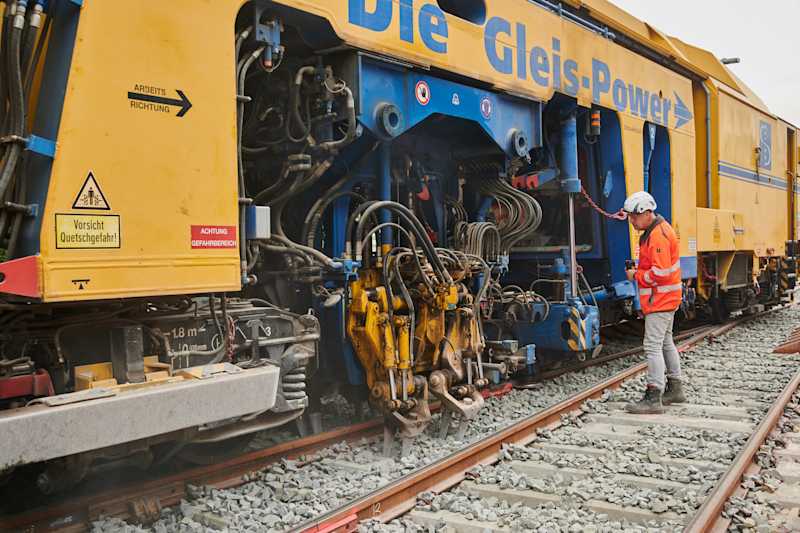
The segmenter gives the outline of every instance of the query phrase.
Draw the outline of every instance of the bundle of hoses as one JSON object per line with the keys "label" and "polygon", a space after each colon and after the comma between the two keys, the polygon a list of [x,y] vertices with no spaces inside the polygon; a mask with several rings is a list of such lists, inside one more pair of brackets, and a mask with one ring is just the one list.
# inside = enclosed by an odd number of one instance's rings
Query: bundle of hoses
{"label": "bundle of hoses", "polygon": [[[366,243],[365,230],[372,214],[384,210],[389,211],[401,221],[400,227],[409,235],[413,235],[415,243],[421,247],[422,254],[430,264],[436,277],[441,284],[453,284],[453,279],[443,263],[423,225],[410,209],[400,203],[389,201],[372,201],[361,204],[351,215],[348,221],[346,235],[345,254],[348,259],[362,260],[364,247]],[[354,228],[356,245],[354,250],[353,243]],[[395,226],[394,222],[386,225]]]}
{"label": "bundle of hoses", "polygon": [[[248,250],[245,239],[241,240],[241,257],[244,272],[249,272],[256,263],[260,250],[289,254],[309,262],[318,262],[329,268],[336,268],[338,264],[312,247],[305,247],[288,239],[282,225],[284,209],[290,201],[316,184],[330,168],[333,162],[333,154],[318,162],[313,161],[311,155],[304,153],[288,155],[280,176],[271,185],[255,194],[252,200],[247,198],[245,171],[243,159],[245,149],[243,143],[245,104],[251,100],[245,93],[245,83],[251,68],[260,58],[264,50],[263,46],[242,54],[243,47],[252,32],[252,28],[245,28],[236,37],[237,71],[237,133],[240,201],[240,225],[245,226],[245,207],[251,202],[258,205],[270,205],[271,211],[273,237],[270,243],[262,242]],[[287,137],[293,142],[313,145],[332,154],[353,141],[356,136],[356,123],[354,98],[351,90],[342,81],[332,88],[326,83],[325,88],[336,97],[343,100],[347,129],[342,139],[316,144],[310,134],[310,128],[299,138],[292,138],[291,124],[299,115],[300,88],[304,77],[315,73],[315,68],[307,66],[299,69],[291,82],[289,103],[290,117],[285,121]],[[262,150],[248,150],[251,154],[266,151],[267,147]],[[277,69],[276,65],[265,70],[270,73]]]}
{"label": "bundle of hoses", "polygon": [[458,222],[456,226],[457,245],[460,250],[468,254],[480,257],[489,262],[495,262],[501,254],[501,237],[497,227],[494,223],[488,222],[476,222],[470,223]]}
{"label": "bundle of hoses", "polygon": [[49,17],[40,33],[43,9],[41,0],[31,3],[21,0],[7,3],[2,22],[2,37],[0,41],[0,107],[0,248],[5,249],[5,257],[10,258],[15,255],[23,218],[29,214],[25,177],[24,150],[27,139],[27,113],[34,73],[39,62],[51,23]]}
{"label": "bundle of hoses", "polygon": [[497,204],[502,216],[497,218],[496,223],[501,239],[501,247],[504,254],[508,253],[517,243],[532,236],[541,224],[542,220],[542,210],[540,204],[532,197],[523,191],[517,190],[504,180],[500,178],[490,178],[481,182],[479,190],[485,196],[492,198]]}

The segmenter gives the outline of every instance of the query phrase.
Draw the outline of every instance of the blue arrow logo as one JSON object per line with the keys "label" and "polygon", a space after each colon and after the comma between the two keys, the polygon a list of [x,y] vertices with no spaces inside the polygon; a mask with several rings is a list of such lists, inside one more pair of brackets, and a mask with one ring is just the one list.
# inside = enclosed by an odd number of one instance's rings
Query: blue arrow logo
{"label": "blue arrow logo", "polygon": [[681,127],[693,119],[693,115],[684,102],[683,102],[676,92],[674,94],[676,101],[674,113],[677,120],[676,129]]}

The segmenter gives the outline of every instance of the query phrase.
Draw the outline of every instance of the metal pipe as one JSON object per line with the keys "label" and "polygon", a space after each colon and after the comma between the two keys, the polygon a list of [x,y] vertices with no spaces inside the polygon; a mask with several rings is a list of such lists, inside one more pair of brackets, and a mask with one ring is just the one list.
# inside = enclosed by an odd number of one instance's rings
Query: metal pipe
{"label": "metal pipe", "polygon": [[574,211],[574,194],[569,194],[568,200],[569,210],[569,245],[570,263],[569,267],[570,275],[570,297],[576,298],[578,294],[577,277],[577,265],[576,242],[575,214]]}
{"label": "metal pipe", "polygon": [[[379,191],[379,199],[385,201],[392,201],[391,174],[391,144],[387,142],[380,144],[378,159]],[[387,226],[382,230],[382,236],[381,240],[382,248],[381,253],[384,254],[392,247],[393,239],[393,231],[391,227]],[[391,212],[387,209],[381,209],[379,215],[380,224],[392,223],[392,217]]]}
{"label": "metal pipe", "polygon": [[573,109],[569,114],[564,117],[561,123],[560,172],[561,187],[562,191],[568,194],[569,238],[569,259],[570,285],[568,297],[573,298],[578,297],[577,259],[574,196],[581,191],[581,183],[579,177],[578,148],[577,137],[577,122],[576,113]]}
{"label": "metal pipe", "polygon": [[701,84],[706,94],[706,159],[706,193],[707,195],[706,208],[713,208],[712,189],[712,157],[711,142],[712,138],[711,131],[711,93],[704,80]]}
{"label": "metal pipe", "polygon": [[555,3],[545,0],[527,0],[531,3],[537,4],[553,12],[558,15],[601,35],[609,39],[614,40],[616,39],[616,35],[606,27],[600,26],[591,21],[564,9],[562,2]]}

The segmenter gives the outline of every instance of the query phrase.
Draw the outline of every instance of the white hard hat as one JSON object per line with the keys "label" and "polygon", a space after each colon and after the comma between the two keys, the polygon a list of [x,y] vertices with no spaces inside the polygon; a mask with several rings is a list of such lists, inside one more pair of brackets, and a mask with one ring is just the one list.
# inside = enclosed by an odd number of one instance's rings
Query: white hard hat
{"label": "white hard hat", "polygon": [[623,210],[628,213],[639,214],[649,211],[655,211],[657,207],[656,202],[652,195],[644,191],[640,191],[631,195],[625,200]]}

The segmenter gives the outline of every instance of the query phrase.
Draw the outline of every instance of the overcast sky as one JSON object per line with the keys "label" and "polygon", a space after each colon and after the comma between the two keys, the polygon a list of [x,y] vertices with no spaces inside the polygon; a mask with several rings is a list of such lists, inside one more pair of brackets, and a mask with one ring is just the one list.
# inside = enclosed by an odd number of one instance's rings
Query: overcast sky
{"label": "overcast sky", "polygon": [[800,0],[768,0],[759,4],[748,0],[671,0],[667,2],[652,0],[611,0],[612,2],[667,34],[675,36],[689,43],[709,50],[719,57],[741,57],[742,63],[731,66],[731,70],[761,97],[774,114],[800,126],[800,62],[798,42],[797,22],[800,18]]}

